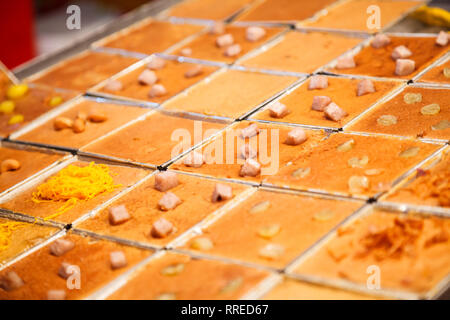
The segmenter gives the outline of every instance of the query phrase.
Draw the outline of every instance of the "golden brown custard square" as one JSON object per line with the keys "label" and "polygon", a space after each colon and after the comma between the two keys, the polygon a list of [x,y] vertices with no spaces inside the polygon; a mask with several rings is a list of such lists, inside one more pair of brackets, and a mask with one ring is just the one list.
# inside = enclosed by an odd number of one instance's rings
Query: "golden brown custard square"
{"label": "golden brown custard square", "polygon": [[[360,31],[374,33],[380,30],[375,28],[370,28],[369,23],[372,22],[371,16],[379,11],[380,15],[380,28],[382,29],[399,19],[414,8],[424,3],[422,1],[370,0],[348,0],[346,1],[341,1],[341,3],[328,9],[325,13],[310,21],[303,23],[309,27],[313,27],[337,29],[345,30]],[[377,12],[373,9],[369,11],[372,6],[377,6]]]}
{"label": "golden brown custard square", "polygon": [[[65,290],[67,300],[76,300],[86,298],[100,289],[150,255],[152,251],[135,248],[104,240],[82,236],[71,233],[62,238],[74,242],[74,248],[60,256],[50,254],[50,247],[52,243],[25,257],[6,269],[1,271],[0,275],[13,271],[25,282],[20,288],[10,291],[0,290],[0,300],[46,300],[48,290]],[[76,285],[76,281],[69,279],[67,280],[58,275],[59,269],[64,262],[79,268],[79,289],[68,289],[68,280],[72,285]],[[127,263],[126,267],[111,269],[110,254],[118,251],[124,252]],[[33,272],[30,272],[30,266],[33,266]],[[75,278],[76,274],[74,272],[71,278]]]}
{"label": "golden brown custard square", "polygon": [[[341,127],[350,121],[377,102],[381,98],[389,93],[394,89],[400,86],[400,83],[391,81],[373,81],[376,92],[366,94],[361,96],[357,96],[358,83],[362,80],[345,78],[327,77],[328,81],[328,87],[324,89],[320,89],[308,90],[309,79],[283,97],[278,101],[287,107],[289,111],[287,115],[281,118],[277,118],[271,117],[269,109],[270,105],[252,116],[253,119],[281,122],[300,124],[316,126],[337,128]],[[327,96],[340,107],[346,111],[348,115],[341,120],[335,121],[326,118],[324,112],[313,110],[311,107],[315,96]]]}
{"label": "golden brown custard square", "polygon": [[[268,272],[239,265],[212,260],[200,259],[194,259],[186,255],[168,252],[154,258],[145,266],[133,274],[128,282],[118,290],[108,297],[108,299],[121,300],[133,299],[138,300],[160,300],[164,299],[195,300],[210,299],[214,300],[221,299],[239,299],[260,283],[269,274]],[[147,285],[152,282],[152,286]]]}
{"label": "golden brown custard square", "polygon": [[207,115],[224,117],[237,118],[247,113],[268,99],[272,97],[295,82],[298,78],[290,76],[283,76],[253,72],[236,70],[228,70],[223,72],[215,73],[210,79],[202,81],[163,105],[164,109],[185,111]]}
{"label": "golden brown custard square", "polygon": [[178,116],[162,113],[154,112],[124,128],[89,145],[82,149],[85,152],[136,162],[158,166],[168,161],[214,134],[226,126],[225,122],[217,122],[199,118],[190,118],[182,115]]}
{"label": "golden brown custard square", "polygon": [[[202,229],[202,234],[188,241],[184,249],[192,250],[200,253],[234,259],[281,269],[285,267],[312,245],[329,232],[339,223],[362,206],[364,202],[331,200],[285,193],[266,191],[258,191],[251,196],[206,227]],[[213,244],[212,248],[197,250],[196,241],[201,238],[208,238]]]}
{"label": "golden brown custard square", "polygon": [[418,79],[418,82],[432,83],[445,84],[450,84],[450,58],[445,59],[445,60],[434,66],[424,74]]}
{"label": "golden brown custard square", "polygon": [[0,267],[33,247],[41,243],[60,230],[58,228],[41,225],[34,223],[30,223],[0,218],[0,231],[2,235],[2,242],[0,246]]}
{"label": "golden brown custard square", "polygon": [[[186,62],[182,63],[172,60],[167,59],[165,67],[158,70],[153,70],[158,79],[157,83],[163,85],[167,92],[163,95],[158,97],[150,97],[149,93],[152,86],[141,84],[138,79],[141,74],[148,68],[145,65],[130,71],[116,78],[123,85],[122,89],[115,91],[108,90],[107,83],[94,91],[113,95],[119,97],[132,99],[142,101],[147,101],[157,103],[161,103],[172,97],[182,91],[206,77],[218,69],[216,67],[203,65],[198,65]],[[201,66],[201,73],[193,77],[186,77],[185,74],[189,71]]]}
{"label": "golden brown custard square", "polygon": [[254,0],[229,0],[225,1],[217,0],[187,0],[189,1],[184,1],[176,5],[169,9],[168,14],[170,16],[195,19],[214,20],[225,20],[242,9]]}
{"label": "golden brown custard square", "polygon": [[296,153],[296,157],[292,159],[290,165],[281,166],[277,174],[268,177],[267,183],[282,187],[287,187],[305,190],[319,190],[342,195],[351,195],[359,197],[369,197],[388,190],[397,179],[439,149],[442,145],[426,143],[410,139],[400,139],[385,137],[338,133],[330,135],[327,140],[323,141],[315,148],[310,148]]}
{"label": "golden brown custard square", "polygon": [[447,148],[443,153],[436,158],[430,159],[430,163],[424,165],[395,189],[394,189],[382,199],[392,202],[429,206],[450,207],[450,158],[449,149]]}
{"label": "golden brown custard square", "polygon": [[352,48],[363,40],[360,38],[338,34],[319,32],[308,32],[290,31],[273,42],[265,46],[262,51],[246,58],[239,63],[244,66],[265,69],[283,71],[306,73],[310,73]]}
{"label": "golden brown custard square", "polygon": [[133,64],[139,60],[131,57],[115,54],[111,54],[102,52],[86,51],[61,62],[40,73],[33,76],[28,80],[34,83],[43,84],[53,87],[73,90],[83,92],[105,80]]}
{"label": "golden brown custard square", "polygon": [[450,98],[450,89],[424,88],[410,86],[401,91],[393,98],[371,110],[360,119],[346,129],[350,131],[368,132],[390,134],[403,136],[449,140],[450,138],[450,109],[447,104]]}
{"label": "golden brown custard square", "polygon": [[433,288],[450,273],[450,240],[449,236],[450,228],[450,220],[446,218],[420,216],[412,213],[404,214],[373,209],[371,213],[359,218],[352,223],[339,229],[336,235],[327,242],[295,270],[296,273],[312,275],[333,279],[346,280],[366,286],[369,280],[372,285],[377,285],[375,272],[379,273],[380,279],[379,285],[383,289],[391,289],[424,294]]}
{"label": "golden brown custard square", "polygon": [[[190,167],[184,164],[184,160],[188,155],[171,165],[171,169],[177,170],[221,178],[241,180],[256,183],[266,180],[285,166],[289,166],[290,162],[296,159],[297,155],[317,147],[327,135],[323,130],[305,130],[308,139],[304,143],[297,145],[289,145],[285,143],[287,136],[295,127],[253,122],[249,121],[243,121],[232,126],[204,146],[195,150],[194,152],[201,153],[205,162],[202,166],[198,168]],[[242,149],[244,145],[248,145],[257,153],[254,160],[258,161],[261,165],[261,173],[253,177],[251,176],[241,177],[240,172],[241,168],[245,161],[242,155]],[[256,125],[260,131],[259,134],[250,138],[243,139],[241,135],[242,130],[252,125]]]}
{"label": "golden brown custard square", "polygon": [[[115,188],[109,192],[104,192],[89,200],[79,200],[74,203],[68,203],[69,200],[63,200],[41,201],[36,204],[33,200],[33,194],[37,191],[38,187],[53,177],[57,175],[59,171],[42,181],[33,181],[33,185],[27,185],[27,188],[3,200],[0,207],[5,209],[39,218],[50,219],[60,222],[71,223],[107,200],[108,200],[124,189],[132,185],[141,179],[150,172],[147,170],[130,167],[110,164],[112,165],[106,165],[112,178]],[[76,161],[68,164],[79,167],[84,167],[89,165],[90,163],[86,161]],[[61,211],[62,215],[54,216]],[[68,208],[68,210],[62,211],[62,208]]]}
{"label": "golden brown custard square", "polygon": [[278,22],[287,22],[303,20],[312,16],[317,12],[323,9],[334,2],[336,0],[318,0],[312,1],[298,0],[294,1],[290,0],[266,0],[262,1],[256,1],[251,8],[240,15],[237,20],[240,21],[255,21]]}
{"label": "golden brown custard square", "polygon": [[[334,73],[343,74],[350,74],[380,77],[384,77],[404,79],[411,79],[421,71],[448,51],[450,45],[444,46],[439,46],[435,43],[436,37],[417,37],[389,36],[391,40],[389,44],[381,48],[373,48],[370,44],[361,49],[354,57],[356,67],[347,69],[340,69],[332,68],[327,70]],[[409,75],[403,76],[399,76],[395,74],[396,62],[391,56],[393,50],[397,47],[402,45],[406,47],[413,53],[409,58],[415,62],[415,71]]]}
{"label": "golden brown custard square", "polygon": [[166,21],[160,21],[151,19],[147,19],[126,29],[120,31],[100,41],[97,45],[104,47],[108,47],[146,54],[162,53],[182,40],[199,32],[204,29],[204,26],[184,23],[173,23]]}
{"label": "golden brown custard square", "polygon": [[[188,57],[217,62],[232,63],[254,49],[258,48],[265,43],[286,29],[279,27],[262,27],[266,33],[262,38],[256,41],[250,41],[246,39],[246,33],[247,27],[242,26],[226,25],[224,33],[218,35],[207,32],[200,35],[183,45],[183,47],[171,53],[178,55],[183,56],[183,50],[189,49],[193,52]],[[234,56],[227,56],[225,53],[226,47],[221,48],[216,45],[216,39],[226,34],[230,34],[234,40],[234,44],[238,44],[241,48],[240,53]]]}
{"label": "golden brown custard square", "polygon": [[[159,208],[158,203],[165,193],[154,189],[155,177],[151,178],[113,203],[93,217],[78,225],[78,229],[86,230],[101,234],[158,246],[164,246],[223,206],[249,188],[244,185],[219,182],[231,187],[233,192],[233,199],[213,203],[211,199],[217,181],[181,174],[177,174],[179,185],[169,190],[181,200],[180,204],[173,209],[164,212]],[[109,221],[109,208],[124,205],[132,218],[121,225],[111,225]],[[153,223],[163,217],[174,226],[173,232],[164,238],[156,238],[151,235],[151,231]]]}
{"label": "golden brown custard square", "polygon": [[[59,114],[54,116],[35,128],[29,131],[14,137],[18,140],[36,143],[45,144],[76,149],[80,148],[90,143],[129,122],[150,111],[144,108],[110,103],[98,102],[94,100],[82,98],[76,102],[71,107]],[[55,123],[57,119],[63,117],[75,121],[81,113],[89,117],[92,114],[100,114],[106,116],[106,120],[101,122],[95,122],[86,120],[84,131],[80,132],[76,132],[71,128],[67,128],[60,130],[55,129]]]}
{"label": "golden brown custard square", "polygon": [[[22,97],[10,100],[14,103],[14,111],[10,113],[6,113],[0,112],[0,135],[5,137],[27,125],[32,121],[49,111],[75,97],[76,93],[71,91],[54,89],[46,86],[34,85],[29,85],[27,93]],[[20,121],[14,121],[14,117],[20,117]]]}

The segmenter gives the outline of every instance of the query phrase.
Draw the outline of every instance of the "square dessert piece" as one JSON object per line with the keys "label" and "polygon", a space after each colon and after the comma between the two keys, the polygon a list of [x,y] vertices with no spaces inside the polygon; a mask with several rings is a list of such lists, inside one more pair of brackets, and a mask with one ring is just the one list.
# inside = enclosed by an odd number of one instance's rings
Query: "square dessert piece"
{"label": "square dessert piece", "polygon": [[83,92],[96,85],[129,66],[138,61],[138,59],[131,57],[116,54],[112,54],[103,52],[86,51],[61,62],[44,71],[30,77],[26,80],[36,83],[48,85],[52,87],[74,90],[79,92]]}
{"label": "square dessert piece", "polygon": [[[230,25],[225,25],[223,32],[215,33],[208,31],[201,34],[185,44],[181,48],[171,53],[176,55],[217,62],[232,63],[252,50],[258,48],[280,33],[285,30],[285,28],[275,27],[257,27],[263,29],[263,33],[252,41],[247,38],[246,34],[249,27]],[[235,52],[232,52],[231,46],[235,46],[239,45],[240,49]],[[190,54],[186,55],[186,50]]]}
{"label": "square dessert piece", "polygon": [[89,212],[99,205],[110,199],[124,189],[132,185],[147,175],[149,171],[132,167],[75,160],[70,162],[56,173],[50,171],[36,179],[23,190],[12,191],[8,196],[3,198],[0,207],[5,209],[35,217],[67,223],[71,223]]}
{"label": "square dessert piece", "polygon": [[195,19],[210,20],[224,20],[230,17],[244,8],[254,0],[229,0],[225,1],[219,0],[189,0],[187,1],[183,1],[169,9],[167,14],[174,17]]}
{"label": "square dessert piece", "polygon": [[264,47],[262,52],[252,55],[240,62],[241,65],[264,69],[305,73],[310,73],[352,48],[364,39],[338,34],[319,32],[307,32],[291,31],[282,36],[278,39]]}
{"label": "square dessert piece", "polygon": [[[401,18],[415,7],[422,5],[425,1],[410,1],[388,0],[346,0],[331,8],[311,21],[305,22],[303,25],[310,27],[326,28],[346,30],[366,32],[375,33],[388,26]],[[379,28],[372,26],[377,20],[375,15],[379,13]],[[379,8],[374,8],[375,5]]]}
{"label": "square dessert piece", "polygon": [[384,197],[383,200],[399,203],[422,206],[428,206],[446,208],[450,208],[450,149],[447,148],[444,152],[435,158],[431,159],[430,162],[424,165]]}
{"label": "square dessert piece", "polygon": [[126,29],[120,31],[94,44],[96,46],[106,47],[126,50],[127,51],[141,53],[145,54],[162,53],[182,40],[199,32],[205,28],[204,26],[181,23],[174,23],[166,21],[161,21],[150,19],[146,19]]}
{"label": "square dessert piece", "polygon": [[54,89],[45,86],[21,84],[9,86],[6,88],[21,88],[22,93],[18,96],[15,95],[11,98],[8,97],[6,93],[3,99],[0,100],[0,136],[5,137],[18,130],[45,113],[55,108],[65,102],[75,97],[76,93],[71,91]]}
{"label": "square dessert piece", "polygon": [[[309,89],[311,78],[300,85],[279,99],[278,102],[286,106],[288,111],[285,116],[279,117],[271,111],[275,102],[269,104],[262,110],[256,113],[251,117],[254,119],[318,126],[324,127],[339,128],[350,121],[375,103],[394,89],[401,85],[399,82],[389,81],[371,81],[374,88],[374,92],[369,92],[363,95],[358,96],[358,88],[363,80],[359,79],[340,78],[328,76],[328,87],[321,89]],[[331,101],[335,103],[348,114],[341,119],[336,121],[329,118],[323,110]],[[321,99],[325,99],[323,104],[317,103]]]}
{"label": "square dessert piece", "polygon": [[378,298],[354,292],[333,288],[331,287],[318,285],[297,280],[286,277],[263,297],[264,300],[374,300]]}
{"label": "square dessert piece", "polygon": [[[258,191],[211,224],[202,229],[202,234],[188,241],[185,248],[206,254],[234,259],[281,269],[285,267],[312,245],[330,231],[343,220],[362,206],[364,202],[331,200],[285,193],[266,191]],[[213,244],[209,247],[202,247],[201,244],[207,240]]]}
{"label": "square dessert piece", "polygon": [[234,70],[228,70],[216,73],[207,81],[202,81],[163,105],[164,109],[178,110],[222,117],[237,118],[244,115],[262,103],[276,95],[299,79],[291,76],[281,76],[269,74],[246,71]]}
{"label": "square dessert piece", "polygon": [[447,104],[450,98],[450,89],[423,88],[419,87],[408,86],[391,99],[371,110],[360,119],[346,129],[353,131],[380,133],[414,137],[449,140],[450,138],[450,109]]}
{"label": "square dessert piece", "polygon": [[365,198],[376,195],[390,189],[395,180],[439,149],[441,145],[421,142],[409,139],[400,139],[385,137],[338,133],[332,135],[313,149],[308,149],[298,152],[290,165],[281,167],[277,174],[268,178],[268,183],[278,186],[304,190],[317,190],[333,194],[348,195]]}
{"label": "square dessert piece", "polygon": [[450,239],[447,235],[450,231],[450,218],[427,217],[414,214],[403,214],[373,209],[372,211],[349,224],[339,228],[336,234],[312,255],[297,267],[295,273],[349,281],[365,287],[370,279],[375,287],[377,273],[381,278],[380,284],[381,289],[391,289],[421,294],[425,294],[446,277],[450,271]]}
{"label": "square dessert piece", "polygon": [[[77,226],[78,229],[91,231],[100,234],[157,246],[164,246],[229,202],[249,187],[239,184],[233,184],[181,174],[177,174],[178,185],[164,192],[155,189],[155,176],[152,177],[122,197],[94,216]],[[120,225],[112,225],[109,219],[112,209],[124,205],[131,218]],[[212,196],[218,182],[232,189],[232,198],[221,201],[213,202]],[[171,225],[170,231],[162,237],[158,237],[151,231],[158,226],[159,219],[166,219]],[[177,200],[172,204],[163,200],[173,194]]]}
{"label": "square dessert piece", "polygon": [[50,227],[37,224],[11,220],[3,218],[0,218],[0,231],[2,235],[2,241],[0,245],[0,266],[4,265],[21,254],[44,241],[60,230],[58,228]]}
{"label": "square dessert piece", "polygon": [[0,193],[1,193],[31,177],[37,174],[49,166],[63,159],[64,155],[60,153],[38,149],[28,148],[21,148],[5,145],[0,148],[0,164],[1,168],[0,183]]}
{"label": "square dessert piece", "polygon": [[184,152],[225,127],[227,123],[215,121],[209,121],[204,118],[196,118],[179,115],[172,115],[155,111],[144,118],[142,118],[126,127],[91,144],[82,149],[82,152],[115,158],[119,160],[143,163],[153,166],[161,165]]}
{"label": "square dessert piece", "polygon": [[[304,130],[300,128],[271,124],[243,121],[229,127],[220,135],[200,148],[196,149],[171,165],[171,169],[222,178],[247,181],[253,183],[258,183],[277,173],[279,169],[285,166],[289,166],[290,162],[297,159],[298,154],[315,148],[327,135],[323,130]],[[204,164],[198,166],[193,166],[187,161],[195,155],[203,155]]]}
{"label": "square dessert piece", "polygon": [[426,72],[426,73],[419,77],[418,82],[431,83],[450,85],[450,55],[448,58],[441,62],[436,65]]}
{"label": "square dessert piece", "polygon": [[85,98],[80,98],[73,103],[68,109],[61,110],[61,112],[34,128],[21,132],[14,136],[15,140],[30,142],[41,144],[78,149],[103,136],[144,114],[150,111],[144,108],[110,103],[98,102],[93,99]]}
{"label": "square dessert piece", "polygon": [[[82,236],[71,233],[56,240],[18,261],[11,266],[0,272],[0,278],[10,277],[10,272],[14,272],[21,285],[8,290],[0,289],[0,300],[45,300],[49,299],[66,300],[84,299],[93,294],[138,263],[150,255],[152,251],[135,248],[104,240]],[[113,268],[110,255],[115,252],[120,252],[124,255],[126,264],[119,268]],[[74,286],[68,289],[68,283]],[[34,270],[30,273],[30,265]]]}
{"label": "square dessert piece", "polygon": [[[343,68],[338,69],[334,66],[326,71],[341,74],[349,74],[406,79],[411,79],[421,71],[449,50],[450,45],[444,46],[440,46],[435,43],[437,37],[427,37],[413,36],[409,37],[397,36],[393,36],[389,35],[390,42],[384,46],[376,48],[369,44],[362,48],[354,57],[355,67]],[[398,75],[396,72],[397,61],[392,56],[394,49],[403,45],[412,54],[402,60],[410,60],[414,61],[414,71],[405,75]]]}
{"label": "square dessert piece", "polygon": [[[157,103],[161,103],[175,95],[199,81],[218,69],[217,67],[189,63],[185,62],[181,63],[175,60],[164,59],[154,56],[149,59],[143,60],[138,67],[114,77],[114,80],[108,81],[100,87],[92,90],[97,93],[104,93],[118,97],[142,101],[147,101]],[[155,84],[159,84],[163,86],[165,90],[161,95],[155,95],[152,90]],[[161,63],[161,68],[156,68],[156,63]]]}
{"label": "square dessert piece", "polygon": [[225,300],[240,299],[270,274],[266,271],[247,267],[240,265],[205,259],[194,259],[186,255],[166,252],[155,256],[148,264],[135,272],[126,284],[108,297],[108,299],[119,300],[187,300],[218,299]]}
{"label": "square dessert piece", "polygon": [[256,1],[251,8],[238,17],[237,21],[252,21],[275,22],[293,22],[305,19],[310,17],[327,6],[333,3],[336,0],[297,1],[287,0],[266,0],[262,1]]}

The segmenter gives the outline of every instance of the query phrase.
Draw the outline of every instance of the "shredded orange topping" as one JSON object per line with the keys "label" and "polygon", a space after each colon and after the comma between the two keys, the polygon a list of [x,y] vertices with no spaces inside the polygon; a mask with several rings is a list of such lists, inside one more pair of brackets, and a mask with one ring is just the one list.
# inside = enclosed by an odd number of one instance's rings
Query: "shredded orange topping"
{"label": "shredded orange topping", "polygon": [[47,202],[65,202],[57,211],[57,212],[43,219],[45,220],[52,219],[70,210],[79,201],[86,201],[92,199],[97,196],[104,193],[111,192],[122,185],[115,185],[108,166],[91,162],[88,166],[82,167],[71,165],[63,169],[56,175],[52,177],[47,181],[39,186],[32,196],[32,200],[36,203]]}
{"label": "shredded orange topping", "polygon": [[9,247],[11,240],[12,234],[14,231],[27,225],[26,223],[13,221],[10,221],[6,222],[0,223],[0,252],[7,249]]}
{"label": "shredded orange topping", "polygon": [[412,187],[407,189],[423,199],[432,198],[436,198],[440,206],[450,207],[450,156],[447,156],[443,161],[439,169],[435,171],[426,171],[424,175],[418,178],[416,183],[414,184],[414,188]]}

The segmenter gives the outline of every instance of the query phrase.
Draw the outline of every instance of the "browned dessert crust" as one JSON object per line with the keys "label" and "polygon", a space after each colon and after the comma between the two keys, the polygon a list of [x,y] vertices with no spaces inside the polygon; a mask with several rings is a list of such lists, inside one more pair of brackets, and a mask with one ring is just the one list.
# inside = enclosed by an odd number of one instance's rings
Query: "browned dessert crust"
{"label": "browned dessert crust", "polygon": [[[354,56],[356,67],[347,69],[331,69],[330,71],[340,74],[351,74],[384,77],[389,77],[406,79],[410,79],[441,56],[448,51],[449,45],[443,47],[435,44],[436,37],[412,37],[390,36],[391,42],[383,48],[374,48],[370,45],[367,46]],[[415,71],[409,75],[399,76],[395,75],[396,61],[391,56],[393,49],[401,45],[406,47],[413,53],[408,59],[415,61]]]}
{"label": "browned dessert crust", "polygon": [[[266,33],[262,38],[257,41],[251,42],[246,39],[246,33],[247,27],[230,25],[227,25],[223,34],[220,35],[212,34],[208,32],[200,35],[184,45],[183,47],[172,53],[174,54],[183,56],[182,50],[188,48],[192,50],[192,54],[188,57],[193,58],[219,62],[232,63],[252,50],[258,48],[265,43],[283,31],[285,28],[265,27],[263,28]],[[219,48],[216,44],[216,38],[226,34],[231,34],[234,40],[234,44],[239,44],[241,50],[239,54],[234,56],[226,56],[225,53],[226,48]]]}
{"label": "browned dessert crust", "polygon": [[115,34],[108,38],[100,44],[101,46],[127,50],[133,52],[137,52],[146,54],[161,53],[185,38],[201,31],[204,27],[204,26],[181,23],[172,23],[150,19]]}
{"label": "browned dessert crust", "polygon": [[[25,252],[29,249],[41,243],[55,233],[60,229],[29,223],[19,222],[20,226],[11,232],[11,236],[8,236],[9,244],[4,248],[0,248],[0,267],[12,259]],[[6,224],[15,224],[15,221],[0,218],[0,228]]]}
{"label": "browned dessert crust", "polygon": [[[156,112],[145,118],[131,125],[84,148],[83,151],[144,163],[156,165],[161,165],[180,153],[189,149],[195,144],[201,142],[204,138],[223,128],[226,124],[220,123],[196,120],[181,117],[171,116]],[[189,132],[190,139],[186,140],[182,137]],[[203,136],[195,137],[196,132],[200,132],[199,127]],[[183,136],[177,136],[177,132],[183,133]]]}
{"label": "browned dessert crust", "polygon": [[[390,138],[348,134],[333,134],[326,140],[322,142],[315,148],[310,148],[297,153],[295,158],[290,166],[281,167],[277,175],[267,178],[268,183],[279,186],[303,189],[319,189],[327,192],[359,196],[371,196],[388,190],[395,179],[399,177],[442,146],[411,140],[405,140]],[[308,173],[304,177],[294,174],[300,169],[304,170],[309,168]],[[350,183],[356,177],[357,183]],[[348,150],[344,147],[353,145]]]}
{"label": "browned dessert crust", "polygon": [[[74,97],[77,93],[63,90],[56,90],[43,86],[30,86],[27,93],[23,97],[12,100],[15,106],[13,113],[0,113],[0,136],[7,136],[13,132],[18,130],[40,116],[56,107],[51,105],[50,102],[52,98],[60,97],[62,103],[67,101]],[[23,121],[15,124],[9,124],[10,118],[15,115],[19,115],[23,116]]]}

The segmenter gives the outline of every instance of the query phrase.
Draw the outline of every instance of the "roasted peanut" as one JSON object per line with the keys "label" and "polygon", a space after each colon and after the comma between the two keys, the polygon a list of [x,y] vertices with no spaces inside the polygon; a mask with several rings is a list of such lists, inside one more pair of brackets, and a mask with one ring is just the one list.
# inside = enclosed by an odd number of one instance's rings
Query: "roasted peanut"
{"label": "roasted peanut", "polygon": [[13,171],[18,170],[21,166],[20,162],[14,159],[7,159],[1,162],[1,172],[3,173],[9,171]]}
{"label": "roasted peanut", "polygon": [[56,130],[60,130],[68,128],[72,128],[73,125],[73,121],[71,119],[64,117],[56,117],[54,121],[54,129]]}
{"label": "roasted peanut", "polygon": [[102,112],[92,111],[88,116],[88,118],[87,119],[92,122],[97,122],[95,123],[103,122],[107,120],[107,116],[103,113]]}
{"label": "roasted peanut", "polygon": [[78,118],[74,121],[73,125],[72,130],[73,128],[74,133],[80,133],[85,131],[85,121],[79,118]]}

